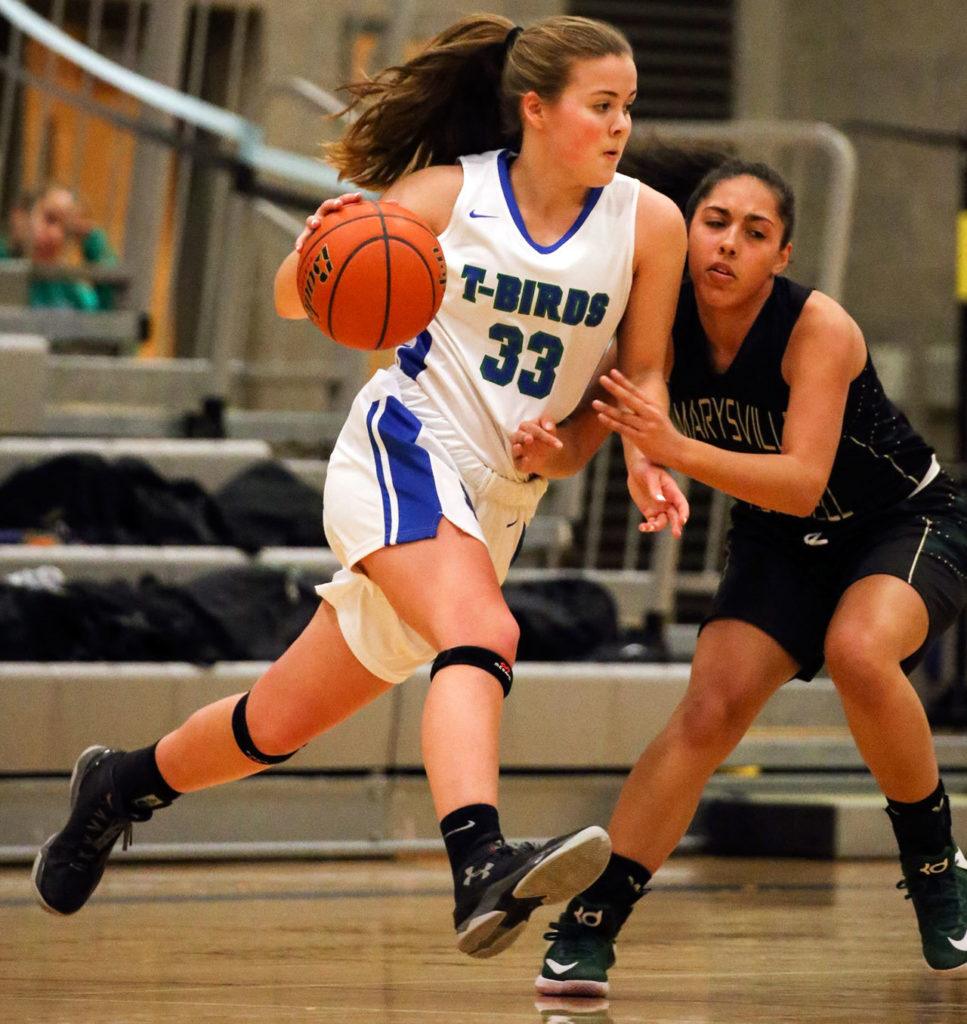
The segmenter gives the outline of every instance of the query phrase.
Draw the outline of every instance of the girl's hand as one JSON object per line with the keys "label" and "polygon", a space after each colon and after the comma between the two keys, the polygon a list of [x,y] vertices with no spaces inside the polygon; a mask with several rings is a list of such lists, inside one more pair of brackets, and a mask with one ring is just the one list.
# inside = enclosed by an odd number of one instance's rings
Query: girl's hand
{"label": "girl's hand", "polygon": [[674,465],[678,448],[683,438],[674,427],[666,412],[660,407],[644,398],[635,385],[614,368],[610,374],[599,378],[600,383],[614,398],[618,404],[613,405],[597,400],[592,403],[602,424],[619,434],[634,445],[653,464]]}
{"label": "girl's hand", "polygon": [[340,209],[344,206],[360,202],[362,198],[360,192],[344,194],[338,197],[327,199],[319,206],[315,212],[306,218],[306,226],[295,242],[295,251],[300,253],[304,244],[309,237],[320,225],[324,216]]}
{"label": "girl's hand", "polygon": [[556,424],[552,421],[545,419],[522,422],[511,436],[511,451],[515,467],[520,473],[543,475],[549,460],[555,452],[563,448],[563,443],[556,435]]}
{"label": "girl's hand", "polygon": [[[690,513],[689,504],[673,477],[662,467],[653,465],[646,459],[639,456],[629,467],[627,480],[629,493],[645,519],[638,527],[641,532],[659,532],[669,525],[675,538],[680,538]],[[660,498],[655,497],[656,490]]]}

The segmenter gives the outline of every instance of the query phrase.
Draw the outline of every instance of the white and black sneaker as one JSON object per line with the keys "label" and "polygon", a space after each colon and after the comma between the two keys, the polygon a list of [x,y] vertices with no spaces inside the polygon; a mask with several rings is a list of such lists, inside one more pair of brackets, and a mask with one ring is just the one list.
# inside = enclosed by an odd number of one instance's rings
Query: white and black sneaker
{"label": "white and black sneaker", "polygon": [[124,754],[101,746],[91,746],[81,754],[74,767],[70,784],[70,816],[64,828],[50,837],[37,854],[33,867],[32,880],[35,895],[43,908],[52,913],[66,915],[75,913],[86,903],[101,879],[110,853],[118,838],[123,834],[125,849],[130,841],[132,822],[151,818],[151,809],[126,809],[115,786],[113,770],[115,762]]}
{"label": "white and black sneaker", "polygon": [[603,828],[593,826],[541,843],[507,843],[501,840],[484,845],[461,869],[456,880],[456,904],[454,912],[458,949],[472,957],[483,958],[495,956],[511,945],[519,936],[533,911],[541,905],[566,901],[584,890],[601,874],[608,862],[611,850],[610,839]]}

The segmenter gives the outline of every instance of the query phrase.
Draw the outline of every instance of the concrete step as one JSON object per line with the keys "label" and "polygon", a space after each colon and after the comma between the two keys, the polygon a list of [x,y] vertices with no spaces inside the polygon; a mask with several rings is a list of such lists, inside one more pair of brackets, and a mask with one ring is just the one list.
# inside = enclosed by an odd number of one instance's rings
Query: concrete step
{"label": "concrete step", "polygon": [[0,305],[0,333],[36,335],[46,338],[52,352],[74,348],[110,355],[132,353],[146,336],[147,321],[144,313],[128,310],[96,312],[67,309],[33,308],[16,305]]}
{"label": "concrete step", "polygon": [[[191,479],[211,494],[253,464],[274,458],[271,446],[264,440],[107,437],[102,438],[50,437],[0,437],[0,482],[18,469],[66,454],[85,453],[98,455],[104,459],[135,458],[143,460],[168,479]],[[308,458],[278,459],[289,471],[321,494],[324,488],[327,468],[327,460]]]}
{"label": "concrete step", "polygon": [[[693,828],[702,838],[704,852],[723,855],[840,858],[896,857],[896,844],[884,809],[885,800],[868,774],[842,776],[825,774],[819,775],[738,776],[716,775],[708,786]],[[946,756],[944,748],[950,749],[952,737],[938,737],[938,753],[944,766],[944,779],[951,801],[955,835],[967,844],[967,776],[963,759]]]}
{"label": "concrete step", "polygon": [[[113,437],[138,438],[146,436],[175,438],[185,436],[185,410],[166,408],[151,404],[131,405],[75,401],[49,405],[45,411],[44,432],[49,435],[80,437]],[[291,445],[310,452],[328,453],[336,439],[345,419],[345,411],[302,412],[285,410],[253,410],[230,408],[225,417],[226,435],[234,439],[262,439],[274,445]]]}
{"label": "concrete step", "polygon": [[264,440],[224,440],[148,438],[0,437],[0,480],[5,479],[16,470],[68,454],[94,454],[108,460],[123,458],[138,458],[148,463],[162,475],[169,479],[190,478],[209,491],[217,490],[230,479],[254,463],[272,458],[272,449]]}
{"label": "concrete step", "polygon": [[[0,700],[7,710],[0,718],[0,772],[66,772],[79,750],[91,742],[143,744],[177,726],[196,706],[251,687],[268,666],[259,662],[223,663],[208,667],[177,663],[0,663]],[[519,662],[515,669],[513,700],[503,723],[502,762],[508,769],[626,771],[665,724],[685,691],[689,672],[688,664],[636,665],[602,663]],[[845,725],[837,694],[827,679],[805,684],[790,683],[776,694],[725,764],[749,774],[771,769],[833,771],[863,767]],[[420,722],[429,679],[426,667],[365,712],[300,751],[290,766],[322,770],[390,766],[409,771],[421,769]],[[937,737],[938,754],[945,768],[967,768],[967,737]]]}
{"label": "concrete step", "polygon": [[[212,362],[206,358],[153,359],[130,356],[53,354],[48,359],[48,398],[52,405],[105,405],[122,410],[126,407],[152,407],[185,413],[198,408],[205,397],[214,393],[215,374]],[[237,359],[230,363],[229,372],[234,398],[241,398],[245,391],[254,388],[271,388],[284,398],[287,388],[305,389],[310,381],[313,404],[320,409],[347,408],[355,392],[365,379],[363,354],[340,349],[330,358],[310,364],[285,362],[249,364]]]}

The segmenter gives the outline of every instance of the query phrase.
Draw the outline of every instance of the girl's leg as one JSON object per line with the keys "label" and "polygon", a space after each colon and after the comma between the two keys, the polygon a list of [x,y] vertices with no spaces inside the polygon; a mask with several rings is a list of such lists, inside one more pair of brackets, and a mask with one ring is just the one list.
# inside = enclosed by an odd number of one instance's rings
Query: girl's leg
{"label": "girl's leg", "polygon": [[929,621],[926,605],[915,589],[900,578],[878,573],[855,582],[842,596],[826,635],[826,665],[838,689],[852,734],[864,759],[887,798],[887,813],[897,840],[907,893],[914,903],[924,958],[932,969],[941,973],[967,970],[967,874],[952,836],[949,803],[941,783],[929,725],[919,698],[899,664],[919,649],[928,634]]}
{"label": "girl's leg", "polygon": [[[53,913],[70,914],[82,908],[99,883],[113,845],[133,821],[142,821],[183,793],[250,775],[266,767],[243,754],[231,723],[242,695],[234,695],[204,707],[156,745],[131,752],[112,751],[92,746],[79,757],[71,782],[71,813],[66,826],[47,841],[37,855],[32,873],[35,892],[42,906]],[[256,749],[267,755],[288,753],[381,694],[390,685],[367,672],[348,650],[331,608],[323,604],[299,638],[256,684],[244,709],[249,736]]]}
{"label": "girl's leg", "polygon": [[[422,735],[424,762],[454,877],[457,947],[475,957],[491,957],[509,946],[524,928],[532,911],[540,904],[567,900],[595,879],[605,865],[611,847],[605,832],[596,826],[534,846],[504,844],[496,808],[499,764],[499,729],[504,693],[501,682],[487,670],[457,662],[435,671],[424,708]],[[479,647],[511,666],[516,655],[519,627],[505,604],[487,548],[443,519],[434,539],[380,550],[363,560],[364,568],[403,619],[440,653],[459,647]]]}
{"label": "girl's leg", "polygon": [[777,642],[757,627],[738,619],[715,619],[700,634],[686,694],[659,735],[646,748],[624,784],[609,826],[614,852],[602,875],[570,903],[547,937],[553,939],[535,983],[540,993],[605,997],[608,993],[608,971],[615,962],[613,942],[651,877],[681,839],[693,817],[708,778],[733,749],[772,693],[798,670],[796,662]]}
{"label": "girl's leg", "polygon": [[[519,628],[503,596],[486,546],[442,519],[435,539],[381,549],[362,561],[368,576],[379,586],[401,618],[439,652],[463,645],[489,649],[512,665],[516,656]],[[422,729],[423,756],[438,819],[459,808],[477,804],[496,805],[499,764],[499,730],[504,696],[498,680],[490,673],[469,665],[453,664],[435,673],[424,707]]]}
{"label": "girl's leg", "polygon": [[701,632],[692,665],[688,690],[665,727],[644,751],[623,786],[609,828],[615,853],[639,863],[652,875],[678,844],[694,815],[707,780],[738,743],[770,696],[798,670],[795,661],[777,642],[756,627],[738,620],[723,619],[710,622]]}
{"label": "girl's leg", "polygon": [[[256,747],[268,755],[288,754],[345,719],[390,688],[390,684],[366,671],[346,645],[332,608],[323,602],[304,631],[254,685],[245,708],[248,730]],[[202,708],[156,744],[156,761],[162,776],[174,790],[184,793],[255,774],[265,768],[243,754],[233,733],[232,718],[240,693]]]}
{"label": "girl's leg", "polygon": [[917,650],[925,640],[928,629],[928,612],[918,592],[903,580],[886,574],[865,577],[848,588],[839,602],[827,632],[825,647],[827,668],[839,692],[846,717],[859,750],[885,795],[897,801],[910,802],[922,800],[937,788],[939,776],[930,728],[920,700],[899,664]]}

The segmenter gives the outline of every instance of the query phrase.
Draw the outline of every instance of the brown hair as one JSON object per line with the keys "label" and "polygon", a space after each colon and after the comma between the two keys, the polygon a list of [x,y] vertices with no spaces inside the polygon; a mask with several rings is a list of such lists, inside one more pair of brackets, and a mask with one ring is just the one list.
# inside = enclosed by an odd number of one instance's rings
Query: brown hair
{"label": "brown hair", "polygon": [[521,129],[519,110],[521,97],[531,90],[552,103],[566,87],[574,60],[633,53],[625,36],[607,23],[577,16],[555,16],[541,20],[512,36],[513,23],[500,15],[472,15],[460,20],[433,38],[422,52],[402,65],[389,67],[372,78],[344,86],[351,96],[347,111],[368,100],[368,105],[339,141],[327,146],[327,157],[343,177],[362,186],[383,189],[405,173],[434,164],[453,164],[459,156],[519,144]]}

